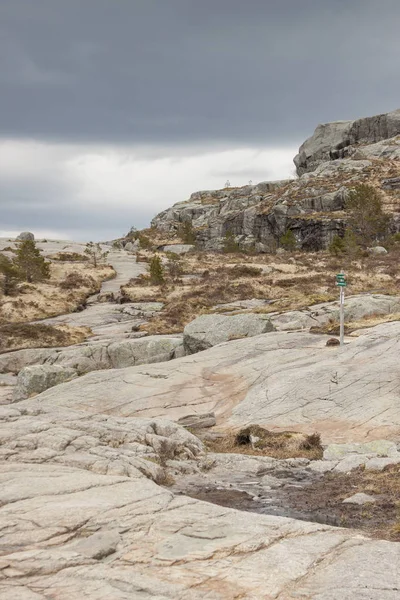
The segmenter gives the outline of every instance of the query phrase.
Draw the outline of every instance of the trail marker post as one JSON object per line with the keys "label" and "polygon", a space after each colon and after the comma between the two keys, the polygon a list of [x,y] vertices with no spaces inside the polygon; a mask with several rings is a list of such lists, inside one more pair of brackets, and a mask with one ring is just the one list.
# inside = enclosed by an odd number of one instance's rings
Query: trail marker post
{"label": "trail marker post", "polygon": [[345,295],[344,290],[347,284],[344,273],[343,272],[336,275],[336,284],[340,290],[340,346],[344,346],[344,301]]}

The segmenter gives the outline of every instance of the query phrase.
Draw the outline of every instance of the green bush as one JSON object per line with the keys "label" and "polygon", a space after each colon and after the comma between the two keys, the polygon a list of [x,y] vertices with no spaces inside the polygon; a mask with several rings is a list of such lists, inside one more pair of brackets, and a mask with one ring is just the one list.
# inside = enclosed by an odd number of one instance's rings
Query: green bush
{"label": "green bush", "polygon": [[228,254],[231,253],[236,253],[240,252],[240,247],[238,243],[236,241],[235,236],[232,231],[228,231],[225,235],[223,245],[223,252]]}
{"label": "green bush", "polygon": [[340,235],[335,235],[331,243],[328,248],[328,251],[332,254],[336,256],[338,256],[346,252],[346,245],[343,237],[339,236]]}
{"label": "green bush", "polygon": [[191,221],[185,221],[185,222],[181,224],[178,228],[178,235],[185,244],[195,244],[196,240],[196,235]]}
{"label": "green bush", "polygon": [[163,269],[160,257],[155,255],[151,258],[150,265],[150,278],[152,283],[157,285],[161,285],[164,281],[164,276]]}
{"label": "green bush", "polygon": [[279,241],[279,245],[286,250],[291,251],[295,250],[296,246],[296,239],[294,234],[292,230],[288,229],[280,238]]}

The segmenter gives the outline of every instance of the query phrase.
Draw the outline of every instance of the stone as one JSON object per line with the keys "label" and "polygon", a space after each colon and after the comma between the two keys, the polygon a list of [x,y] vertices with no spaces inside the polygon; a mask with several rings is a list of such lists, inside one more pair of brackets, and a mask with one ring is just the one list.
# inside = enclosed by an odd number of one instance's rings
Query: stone
{"label": "stone", "polygon": [[367,460],[365,464],[365,470],[369,470],[383,471],[386,467],[398,464],[400,463],[400,453],[398,453],[398,456],[386,457],[374,457]]}
{"label": "stone", "polygon": [[127,242],[124,247],[125,251],[132,252],[137,252],[140,248],[140,244],[139,240],[135,240],[134,242]]}
{"label": "stone", "polygon": [[14,401],[18,401],[40,393],[49,388],[71,380],[77,377],[77,372],[71,368],[67,368],[55,365],[34,365],[23,368],[18,375],[16,388],[13,397]]}
{"label": "stone", "polygon": [[397,447],[394,442],[387,440],[374,440],[374,441],[362,443],[336,444],[331,444],[326,447],[324,451],[324,460],[338,460],[350,455],[370,455],[384,457],[390,456],[391,454],[397,455]]}
{"label": "stone", "polygon": [[343,503],[348,504],[356,504],[361,506],[367,504],[373,504],[377,501],[376,500],[373,496],[363,493],[357,493],[343,500]]}
{"label": "stone", "polygon": [[373,247],[367,248],[368,253],[372,255],[384,255],[388,253],[388,252],[384,247],[380,246],[377,246]]}
{"label": "stone", "polygon": [[212,427],[216,425],[216,420],[215,413],[208,413],[206,414],[198,414],[188,415],[179,419],[178,424],[184,427],[192,429],[201,429],[208,428]]}
{"label": "stone", "polygon": [[336,338],[331,338],[327,340],[326,345],[328,347],[340,346],[340,340],[339,340]]}
{"label": "stone", "polygon": [[185,254],[189,252],[195,248],[195,246],[190,244],[175,244],[173,245],[167,245],[162,248],[164,252],[170,252],[174,254],[179,254],[177,255]]}
{"label": "stone", "polygon": [[33,233],[29,232],[21,232],[16,239],[19,241],[34,241],[35,237]]}
{"label": "stone", "polygon": [[268,316],[260,314],[242,314],[229,316],[213,314],[215,315],[201,315],[185,327],[184,332],[184,346],[187,352],[192,354],[206,349],[226,341],[240,338],[256,336],[265,333],[272,332],[274,328]]}

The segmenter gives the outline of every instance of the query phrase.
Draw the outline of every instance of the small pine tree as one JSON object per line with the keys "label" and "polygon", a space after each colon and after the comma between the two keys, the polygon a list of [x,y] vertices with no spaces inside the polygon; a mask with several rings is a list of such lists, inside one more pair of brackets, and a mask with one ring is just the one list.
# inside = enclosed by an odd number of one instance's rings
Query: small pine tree
{"label": "small pine tree", "polygon": [[329,245],[328,249],[330,253],[336,256],[338,256],[346,252],[346,244],[344,238],[338,235],[335,235],[332,240],[331,244]]}
{"label": "small pine tree", "polygon": [[228,254],[229,253],[236,253],[240,252],[240,248],[238,243],[237,243],[234,235],[233,232],[229,231],[225,234],[223,245],[223,252]]}
{"label": "small pine tree", "polygon": [[151,258],[150,265],[150,278],[152,283],[157,285],[161,285],[164,281],[164,276],[163,269],[160,257],[155,255]]}
{"label": "small pine tree", "polygon": [[168,260],[167,267],[169,274],[174,280],[178,278],[182,275],[182,268],[180,262],[180,256],[176,254],[172,253],[168,253],[167,256],[168,256]]}
{"label": "small pine tree", "polygon": [[7,257],[1,254],[0,255],[0,272],[2,275],[1,287],[3,294],[8,296],[13,295],[16,291],[16,287],[17,283],[20,279],[20,275],[17,268],[13,262]]}
{"label": "small pine tree", "polygon": [[292,230],[289,229],[280,237],[279,242],[280,246],[286,250],[292,251],[295,250],[296,246],[296,239],[294,234]]}
{"label": "small pine tree", "polygon": [[36,247],[36,243],[32,240],[24,240],[19,244],[14,261],[14,265],[18,271],[21,278],[29,283],[40,281],[50,278],[50,263],[45,261],[44,257],[40,254],[40,250]]}
{"label": "small pine tree", "polygon": [[373,242],[386,236],[389,228],[390,218],[383,210],[382,194],[372,186],[365,184],[358,184],[350,193],[346,202],[346,209],[350,212],[349,227],[357,239],[357,243],[363,246],[369,245]]}
{"label": "small pine tree", "polygon": [[182,223],[178,229],[178,234],[182,241],[186,244],[194,244],[196,241],[196,235],[191,221],[184,221],[186,222]]}
{"label": "small pine tree", "polygon": [[84,252],[88,257],[89,260],[95,268],[101,263],[104,263],[106,258],[110,252],[106,251],[104,253],[99,243],[88,242],[86,245]]}

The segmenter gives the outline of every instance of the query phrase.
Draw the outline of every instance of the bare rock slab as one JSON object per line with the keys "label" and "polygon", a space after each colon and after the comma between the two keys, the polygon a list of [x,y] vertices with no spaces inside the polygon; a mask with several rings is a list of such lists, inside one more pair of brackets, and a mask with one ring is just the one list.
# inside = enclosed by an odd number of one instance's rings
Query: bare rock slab
{"label": "bare rock slab", "polygon": [[229,316],[213,314],[211,315],[202,315],[185,327],[184,332],[184,345],[187,352],[193,354],[224,342],[239,338],[250,337],[273,331],[274,327],[267,315],[247,314],[242,314]]}

